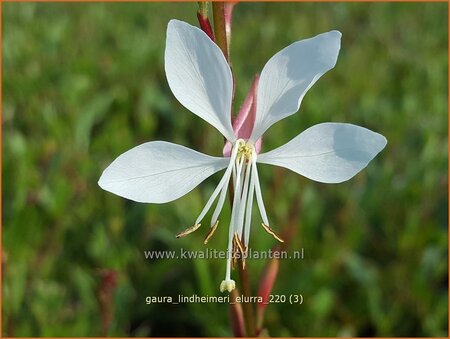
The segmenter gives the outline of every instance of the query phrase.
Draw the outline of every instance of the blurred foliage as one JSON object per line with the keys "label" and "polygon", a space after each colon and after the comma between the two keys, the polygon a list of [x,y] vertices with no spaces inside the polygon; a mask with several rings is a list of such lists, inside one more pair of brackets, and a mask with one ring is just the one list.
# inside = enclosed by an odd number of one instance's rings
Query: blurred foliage
{"label": "blurred foliage", "polygon": [[[227,304],[145,305],[145,296],[210,295],[219,295],[218,286],[224,275],[225,263],[220,260],[145,260],[143,250],[203,250],[204,228],[179,241],[173,235],[193,223],[221,175],[215,175],[185,197],[166,205],[148,205],[131,202],[101,190],[96,183],[102,171],[117,155],[147,140],[168,140],[214,155],[221,155],[223,139],[213,128],[183,108],[171,94],[164,75],[163,58],[167,22],[174,17],[196,25],[196,3],[3,3],[3,110],[2,114],[3,134],[3,249],[3,336],[231,336]],[[282,260],[274,294],[303,293],[304,305],[274,304],[267,308],[265,324],[270,336],[447,336],[448,301],[447,242],[447,73],[447,3],[240,3],[235,9],[231,55],[237,83],[235,109],[242,103],[254,75],[273,54],[294,41],[336,28],[343,33],[342,47],[337,66],[320,80],[306,96],[300,112],[271,128],[262,145],[266,151],[280,145],[311,125],[327,121],[351,122],[382,133],[390,141],[384,151],[360,174],[348,182],[334,186],[313,182],[285,170],[260,165],[260,175],[270,219],[277,229],[295,228],[290,249],[304,248],[305,260]],[[217,233],[207,246],[224,250],[230,210],[227,206]],[[272,247],[275,241],[255,225],[250,244],[257,251]],[[252,287],[255,293],[265,261],[252,259],[249,264]]]}

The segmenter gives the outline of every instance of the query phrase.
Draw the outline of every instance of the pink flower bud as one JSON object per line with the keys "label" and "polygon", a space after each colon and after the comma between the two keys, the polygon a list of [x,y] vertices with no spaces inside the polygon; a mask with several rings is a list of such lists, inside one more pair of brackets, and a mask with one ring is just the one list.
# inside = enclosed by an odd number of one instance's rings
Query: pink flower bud
{"label": "pink flower bud", "polygon": [[200,27],[211,39],[211,40],[215,42],[215,39],[213,31],[210,23],[208,17],[203,15],[200,11],[197,12],[197,16],[199,23]]}

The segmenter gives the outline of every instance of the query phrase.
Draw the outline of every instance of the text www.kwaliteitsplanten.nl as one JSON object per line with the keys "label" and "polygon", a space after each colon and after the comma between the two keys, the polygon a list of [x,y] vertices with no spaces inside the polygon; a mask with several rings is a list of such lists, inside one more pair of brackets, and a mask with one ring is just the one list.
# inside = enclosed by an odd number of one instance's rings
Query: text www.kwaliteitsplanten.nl
{"label": "text www.kwaliteitsplanten.nl", "polygon": [[[214,249],[196,250],[187,250],[180,248],[177,252],[176,250],[162,251],[150,250],[144,251],[144,256],[146,260],[171,259],[227,259],[228,251]],[[243,259],[254,259],[258,260],[277,259],[293,259],[300,260],[304,259],[304,247],[299,250],[295,250],[290,252],[286,251],[274,251],[271,249],[260,251],[249,249],[245,255],[243,255]]]}

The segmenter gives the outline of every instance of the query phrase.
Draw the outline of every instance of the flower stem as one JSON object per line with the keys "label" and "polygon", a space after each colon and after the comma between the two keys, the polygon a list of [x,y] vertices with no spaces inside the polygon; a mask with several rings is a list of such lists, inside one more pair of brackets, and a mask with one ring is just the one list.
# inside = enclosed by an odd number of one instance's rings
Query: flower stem
{"label": "flower stem", "polygon": [[246,335],[244,324],[244,320],[243,316],[242,305],[241,303],[237,303],[236,300],[239,295],[238,289],[234,289],[230,294],[231,305],[230,306],[230,318],[232,326],[234,336],[237,337],[245,337]]}
{"label": "flower stem", "polygon": [[226,30],[225,19],[225,6],[224,2],[213,2],[212,5],[213,10],[214,26],[214,31],[215,35],[216,43],[222,51],[227,61],[229,61],[228,47]]}
{"label": "flower stem", "polygon": [[208,18],[208,2],[198,2],[198,6],[197,16],[199,23],[200,27],[211,39],[211,40],[215,42],[215,39],[213,31],[210,22]]}
{"label": "flower stem", "polygon": [[[243,315],[247,337],[256,337],[256,331],[254,315],[254,310],[252,306],[252,303],[248,302],[242,302]],[[251,294],[250,282],[249,280],[248,269],[244,268],[242,259],[238,259],[238,267],[241,289],[244,297],[245,297],[244,301],[246,300],[250,300]]]}
{"label": "flower stem", "polygon": [[207,18],[208,16],[208,6],[209,2],[203,1],[198,1],[198,12],[200,13],[202,17]]}

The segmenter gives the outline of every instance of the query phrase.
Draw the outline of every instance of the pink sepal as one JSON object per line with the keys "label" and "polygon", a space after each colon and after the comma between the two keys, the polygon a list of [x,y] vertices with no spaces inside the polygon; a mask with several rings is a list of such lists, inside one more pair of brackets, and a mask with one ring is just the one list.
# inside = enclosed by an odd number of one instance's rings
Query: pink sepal
{"label": "pink sepal", "polygon": [[[256,75],[252,85],[249,92],[246,97],[242,106],[232,124],[233,129],[237,138],[247,140],[251,135],[254,126],[256,113],[257,93],[258,84],[259,80],[259,75]],[[225,157],[229,157],[231,153],[232,144],[228,141],[224,145],[223,154]],[[255,143],[255,149],[258,155],[260,151],[262,143],[262,138],[259,138]]]}

